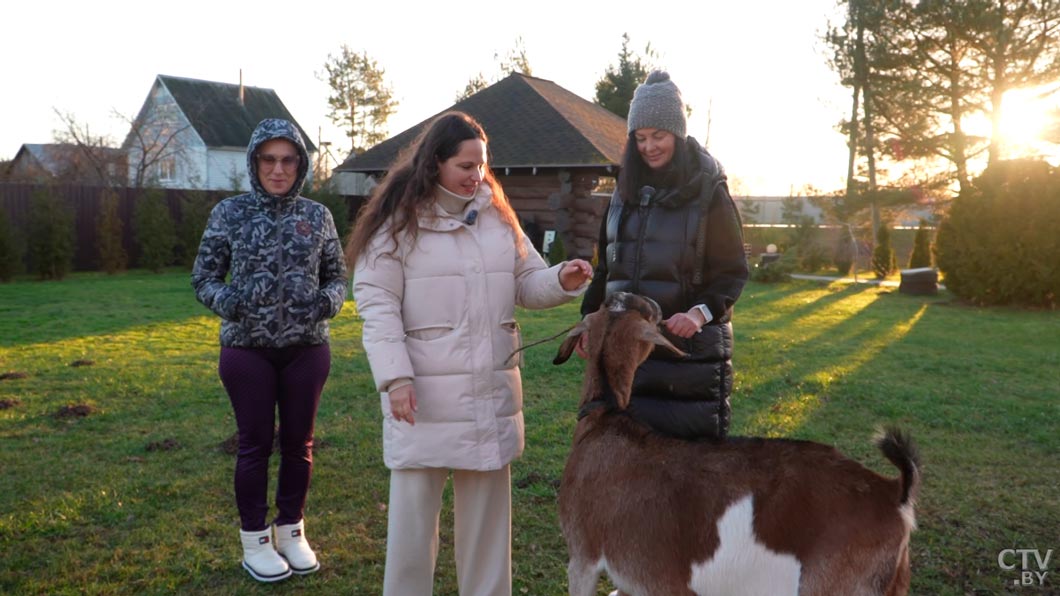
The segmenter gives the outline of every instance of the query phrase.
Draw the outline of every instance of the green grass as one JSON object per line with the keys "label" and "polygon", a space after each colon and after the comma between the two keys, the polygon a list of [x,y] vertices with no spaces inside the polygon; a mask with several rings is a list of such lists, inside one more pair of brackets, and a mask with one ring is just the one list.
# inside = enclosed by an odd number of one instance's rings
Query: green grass
{"label": "green grass", "polygon": [[[155,275],[135,272],[115,277],[79,273],[62,282],[19,282],[0,286],[0,373],[24,372],[27,378],[0,380],[0,400],[15,404],[0,411],[0,594],[316,593],[378,594],[384,565],[388,473],[381,462],[379,405],[360,343],[360,325],[351,302],[333,324],[333,367],[318,416],[315,476],[307,509],[307,533],[321,557],[322,571],[275,585],[258,585],[239,566],[238,522],[231,487],[234,458],[219,447],[236,428],[216,371],[218,319],[194,301],[186,271]],[[806,438],[831,444],[883,474],[895,473],[870,444],[870,436],[881,424],[896,423],[913,433],[923,451],[924,479],[917,532],[913,536],[914,595],[1057,593],[1052,571],[1046,588],[1013,587],[1016,572],[998,568],[1001,549],[1057,549],[1060,524],[1057,472],[1060,467],[1060,319],[1056,313],[962,307],[947,297],[911,297],[878,288],[793,283],[749,286],[737,309],[735,433]],[[515,594],[566,594],[565,549],[555,516],[556,491],[574,424],[580,365],[551,366],[555,343],[527,350],[525,370],[527,453],[513,467]],[[527,340],[548,336],[577,320],[576,304],[548,311],[519,313]],[[435,594],[456,594],[450,512],[445,512]],[[67,405],[91,405],[88,417],[58,418],[55,413]],[[76,360],[91,360],[90,366],[70,367]],[[152,449],[168,440],[169,449]]]}

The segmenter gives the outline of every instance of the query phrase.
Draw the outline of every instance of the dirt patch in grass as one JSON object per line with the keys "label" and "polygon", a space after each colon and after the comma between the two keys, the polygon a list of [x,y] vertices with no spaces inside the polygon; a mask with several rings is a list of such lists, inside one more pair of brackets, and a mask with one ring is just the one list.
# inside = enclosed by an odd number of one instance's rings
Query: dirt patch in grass
{"label": "dirt patch in grass", "polygon": [[94,360],[83,359],[79,359],[71,362],[69,366],[74,367],[91,366],[95,364]]}
{"label": "dirt patch in grass", "polygon": [[8,372],[0,373],[0,381],[5,380],[13,380],[26,378],[30,375],[28,373],[19,371],[12,371]]}
{"label": "dirt patch in grass", "polygon": [[58,419],[81,418],[86,417],[97,412],[99,410],[90,404],[76,404],[74,405],[67,405],[63,406],[53,414],[54,418]]}
{"label": "dirt patch in grass", "polygon": [[16,407],[21,405],[21,401],[16,398],[5,398],[0,400],[0,410],[4,410]]}
{"label": "dirt patch in grass", "polygon": [[167,438],[159,441],[152,441],[145,446],[145,450],[149,452],[160,451],[170,451],[182,448],[182,444],[174,438]]}
{"label": "dirt patch in grass", "polygon": [[559,477],[551,477],[536,471],[532,471],[524,476],[515,480],[514,485],[520,489],[525,489],[533,485],[547,486],[558,491],[561,481]]}

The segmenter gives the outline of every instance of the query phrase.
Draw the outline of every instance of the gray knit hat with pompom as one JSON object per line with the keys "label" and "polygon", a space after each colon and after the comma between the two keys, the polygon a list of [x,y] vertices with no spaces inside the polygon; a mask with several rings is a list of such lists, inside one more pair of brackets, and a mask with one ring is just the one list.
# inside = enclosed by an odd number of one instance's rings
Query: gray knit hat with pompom
{"label": "gray knit hat with pompom", "polygon": [[685,107],[680,90],[670,79],[669,75],[666,71],[656,70],[650,73],[642,84],[637,87],[631,102],[627,122],[627,133],[642,128],[654,128],[669,131],[679,139],[684,139],[686,135],[686,121]]}

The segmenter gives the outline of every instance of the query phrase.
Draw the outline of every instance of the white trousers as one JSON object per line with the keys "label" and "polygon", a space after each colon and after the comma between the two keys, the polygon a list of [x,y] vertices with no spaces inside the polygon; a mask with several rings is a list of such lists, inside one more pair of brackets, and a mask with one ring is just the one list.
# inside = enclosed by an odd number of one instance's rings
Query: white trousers
{"label": "white trousers", "polygon": [[[461,470],[452,470],[454,493],[454,545],[459,592],[460,596],[511,596],[511,500],[510,467],[506,466],[499,470],[485,472]],[[439,542],[439,519],[443,492],[450,470],[442,468],[391,470],[386,557],[383,596],[431,596]]]}

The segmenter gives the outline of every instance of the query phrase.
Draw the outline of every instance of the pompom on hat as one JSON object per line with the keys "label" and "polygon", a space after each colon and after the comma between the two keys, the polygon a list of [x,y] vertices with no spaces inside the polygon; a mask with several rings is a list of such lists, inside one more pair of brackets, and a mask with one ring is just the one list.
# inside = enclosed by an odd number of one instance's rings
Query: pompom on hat
{"label": "pompom on hat", "polygon": [[655,70],[650,73],[642,84],[637,87],[630,105],[627,121],[627,133],[643,128],[654,128],[669,131],[679,139],[686,138],[687,121],[684,104],[680,90],[671,80],[667,71]]}

